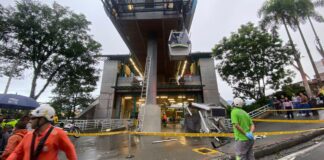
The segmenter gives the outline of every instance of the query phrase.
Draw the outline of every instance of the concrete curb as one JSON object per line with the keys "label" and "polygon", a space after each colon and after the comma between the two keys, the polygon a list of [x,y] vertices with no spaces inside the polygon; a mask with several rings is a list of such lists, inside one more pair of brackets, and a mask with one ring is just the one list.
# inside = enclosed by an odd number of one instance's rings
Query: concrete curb
{"label": "concrete curb", "polygon": [[[295,138],[293,138],[276,143],[270,145],[257,147],[255,148],[254,149],[255,159],[260,158],[277,153],[281,151],[292,147],[309,141],[319,136],[324,134],[324,130],[318,130],[320,131],[316,131],[309,133],[301,134],[301,135]],[[214,159],[226,159],[235,160],[235,155],[225,155],[223,156],[211,158]]]}

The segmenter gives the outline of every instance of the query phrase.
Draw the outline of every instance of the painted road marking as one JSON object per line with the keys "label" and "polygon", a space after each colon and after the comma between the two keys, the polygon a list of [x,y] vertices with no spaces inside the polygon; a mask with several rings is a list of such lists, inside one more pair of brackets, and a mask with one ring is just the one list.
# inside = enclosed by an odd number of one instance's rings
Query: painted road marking
{"label": "painted road marking", "polygon": [[305,153],[309,152],[309,151],[314,149],[322,144],[322,142],[317,144],[316,144],[310,147],[300,151],[294,153],[284,157],[278,160],[293,160],[299,155],[305,154]]}

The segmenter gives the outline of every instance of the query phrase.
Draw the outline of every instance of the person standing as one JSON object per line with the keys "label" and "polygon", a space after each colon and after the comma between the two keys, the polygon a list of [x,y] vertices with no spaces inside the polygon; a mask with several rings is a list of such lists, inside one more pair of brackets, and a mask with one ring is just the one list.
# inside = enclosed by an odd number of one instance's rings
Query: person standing
{"label": "person standing", "polygon": [[[299,101],[300,103],[300,98],[294,94],[292,96],[292,100],[293,108],[295,109],[299,109],[299,104],[300,106]],[[296,116],[299,116],[299,112],[297,112]]]}
{"label": "person standing", "polygon": [[55,114],[55,110],[47,104],[43,104],[31,112],[31,121],[32,127],[35,131],[28,132],[24,137],[20,144],[16,148],[10,155],[6,160],[16,160],[20,159],[25,160],[37,160],[37,159],[41,160],[45,159],[52,160],[58,160],[58,154],[59,150],[64,151],[68,160],[77,160],[76,152],[74,146],[65,132],[60,128],[55,127],[51,125]]}
{"label": "person standing", "polygon": [[6,160],[8,157],[14,150],[22,140],[24,136],[27,132],[26,126],[25,122],[20,120],[20,121],[17,122],[15,128],[13,132],[13,135],[10,136],[7,143],[6,147],[2,155],[1,156],[2,160]]}
{"label": "person standing", "polygon": [[162,123],[165,128],[167,125],[168,118],[166,114],[164,112],[162,119]]}
{"label": "person standing", "polygon": [[294,119],[293,110],[292,112],[293,106],[293,105],[291,101],[286,97],[285,98],[285,99],[283,103],[284,109],[287,110],[287,118],[290,119]]}
{"label": "person standing", "polygon": [[253,151],[254,140],[254,136],[253,133],[255,129],[255,127],[249,114],[242,109],[244,102],[241,98],[235,98],[233,101],[233,105],[234,109],[231,112],[231,121],[233,126],[235,142],[235,147],[236,159],[245,160],[253,160],[255,159]]}
{"label": "person standing", "polygon": [[[311,107],[309,105],[308,102],[308,97],[306,96],[302,93],[300,93],[301,100],[300,104],[301,102],[301,107],[299,108],[303,109],[307,109]],[[304,111],[303,112],[303,116],[308,117],[310,116],[309,111],[310,110],[306,110]]]}
{"label": "person standing", "polygon": [[[277,99],[277,97],[274,97],[274,102],[273,102],[275,110],[281,110],[282,108],[281,109],[281,104],[280,100]],[[280,111],[275,111],[277,112],[274,112],[276,116],[281,114]]]}

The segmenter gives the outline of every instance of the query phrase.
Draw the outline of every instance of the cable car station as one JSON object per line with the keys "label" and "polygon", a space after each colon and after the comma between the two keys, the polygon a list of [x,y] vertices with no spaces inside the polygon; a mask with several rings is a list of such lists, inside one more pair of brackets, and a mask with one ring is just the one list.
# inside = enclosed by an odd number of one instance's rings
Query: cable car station
{"label": "cable car station", "polygon": [[104,8],[109,18],[117,30],[130,51],[129,55],[121,55],[121,53],[116,53],[116,55],[108,55],[104,63],[100,95],[98,99],[81,114],[81,118],[92,119],[119,119],[138,118],[139,122],[139,130],[148,132],[157,132],[161,130],[161,117],[165,113],[175,124],[184,118],[184,106],[191,102],[220,105],[224,101],[220,96],[218,90],[214,62],[210,53],[204,52],[191,52],[192,44],[188,33],[190,29],[194,16],[197,0],[102,0]]}

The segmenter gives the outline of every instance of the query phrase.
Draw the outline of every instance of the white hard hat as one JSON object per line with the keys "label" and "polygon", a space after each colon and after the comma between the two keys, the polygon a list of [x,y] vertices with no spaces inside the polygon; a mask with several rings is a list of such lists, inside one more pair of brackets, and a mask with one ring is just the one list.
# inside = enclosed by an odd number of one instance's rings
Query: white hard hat
{"label": "white hard hat", "polygon": [[41,104],[40,106],[31,112],[31,117],[43,117],[47,119],[49,121],[53,121],[53,120],[55,113],[55,109],[48,104]]}
{"label": "white hard hat", "polygon": [[243,107],[244,103],[243,99],[236,97],[238,98],[234,98],[233,103],[234,106],[237,107]]}

